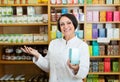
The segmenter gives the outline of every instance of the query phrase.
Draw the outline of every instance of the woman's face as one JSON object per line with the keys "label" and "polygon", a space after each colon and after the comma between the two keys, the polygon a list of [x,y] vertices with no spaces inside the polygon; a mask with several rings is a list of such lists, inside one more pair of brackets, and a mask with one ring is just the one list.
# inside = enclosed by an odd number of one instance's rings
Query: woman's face
{"label": "woman's face", "polygon": [[71,20],[67,17],[63,16],[62,18],[61,16],[60,23],[60,27],[61,31],[65,37],[73,37],[74,35],[74,30],[75,32],[74,26]]}

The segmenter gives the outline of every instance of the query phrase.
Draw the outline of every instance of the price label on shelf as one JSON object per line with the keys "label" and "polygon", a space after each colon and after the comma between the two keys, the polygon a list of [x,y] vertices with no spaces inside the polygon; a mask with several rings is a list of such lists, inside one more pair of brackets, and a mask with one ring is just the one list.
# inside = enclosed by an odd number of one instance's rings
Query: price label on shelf
{"label": "price label on shelf", "polygon": [[110,43],[110,39],[108,38],[97,38],[97,42],[100,43],[107,43],[105,44]]}

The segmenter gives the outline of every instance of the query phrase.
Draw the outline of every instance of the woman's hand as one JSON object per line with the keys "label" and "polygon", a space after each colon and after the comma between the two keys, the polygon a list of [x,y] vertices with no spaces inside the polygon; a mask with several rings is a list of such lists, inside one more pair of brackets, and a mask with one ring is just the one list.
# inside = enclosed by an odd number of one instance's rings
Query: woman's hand
{"label": "woman's hand", "polygon": [[70,63],[70,60],[68,58],[67,65],[72,69],[73,69],[75,74],[77,74],[77,73],[79,69],[79,64],[74,65]]}
{"label": "woman's hand", "polygon": [[36,57],[37,58],[39,58],[39,52],[37,50],[30,47],[24,46],[24,48],[21,48],[22,51],[26,53],[30,54]]}

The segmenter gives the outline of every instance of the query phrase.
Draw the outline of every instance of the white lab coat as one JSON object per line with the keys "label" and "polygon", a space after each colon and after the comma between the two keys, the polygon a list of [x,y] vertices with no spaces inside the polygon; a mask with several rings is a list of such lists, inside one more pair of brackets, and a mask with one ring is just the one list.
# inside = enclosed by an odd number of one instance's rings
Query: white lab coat
{"label": "white lab coat", "polygon": [[[51,41],[49,46],[47,55],[44,57],[41,56],[41,54],[37,60],[34,56],[33,61],[34,63],[43,70],[47,72],[50,72],[50,75],[49,82],[82,82],[82,78],[83,80],[87,75],[89,71],[90,60],[89,55],[89,49],[87,44],[78,38],[76,37],[75,37],[70,40],[66,42],[66,40],[62,38],[53,40],[54,41]],[[80,50],[80,61],[78,73],[75,76],[73,70],[69,68],[67,64],[67,60],[69,59],[69,48],[79,48]]]}

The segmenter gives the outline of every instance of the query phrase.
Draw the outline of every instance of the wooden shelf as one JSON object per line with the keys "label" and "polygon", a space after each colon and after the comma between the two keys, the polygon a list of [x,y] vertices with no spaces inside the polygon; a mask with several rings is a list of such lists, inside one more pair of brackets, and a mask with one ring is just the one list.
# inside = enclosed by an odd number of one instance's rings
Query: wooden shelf
{"label": "wooden shelf", "polygon": [[31,61],[18,61],[20,60],[16,61],[14,61],[10,60],[12,61],[5,60],[7,61],[1,60],[0,59],[0,64],[33,64],[33,62]]}
{"label": "wooden shelf", "polygon": [[120,4],[89,4],[85,5],[88,7],[93,6],[105,7],[109,6],[107,7],[113,7],[111,6],[115,7],[116,6],[120,6]]}
{"label": "wooden shelf", "polygon": [[120,72],[89,72],[89,74],[93,74],[102,75],[120,75]]}
{"label": "wooden shelf", "polygon": [[43,3],[39,4],[0,4],[0,6],[48,6],[48,4],[46,3]]}
{"label": "wooden shelf", "polygon": [[[55,24],[56,26],[57,22],[51,22],[51,24]],[[79,22],[79,24],[84,24],[84,22]]]}
{"label": "wooden shelf", "polygon": [[27,23],[26,24],[20,23],[22,24],[0,24],[0,26],[35,26],[44,25],[48,25],[48,23],[29,23],[31,24]]}
{"label": "wooden shelf", "polygon": [[107,22],[85,22],[88,23],[96,23],[100,24],[101,23],[106,23],[104,24],[108,23],[112,23],[112,24],[116,23],[120,24],[119,20],[118,22],[110,21],[111,22],[105,21]]}
{"label": "wooden shelf", "polygon": [[54,7],[84,7],[84,4],[79,4],[73,5],[74,4],[69,5],[71,4],[63,5],[52,5],[52,4],[49,6]]}
{"label": "wooden shelf", "polygon": [[[97,41],[97,39],[86,39],[86,41]],[[120,39],[110,39],[110,41],[120,41]]]}
{"label": "wooden shelf", "polygon": [[42,42],[30,42],[18,43],[1,43],[0,41],[0,45],[48,45],[48,42],[44,42],[40,41]]}
{"label": "wooden shelf", "polygon": [[118,58],[119,60],[120,56],[90,56],[90,58]]}

